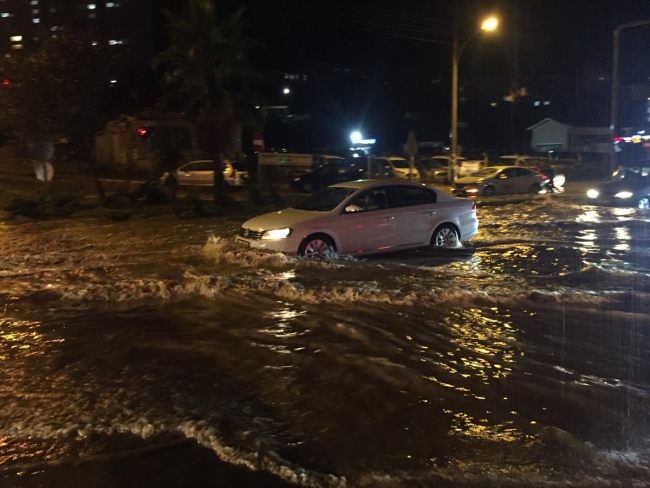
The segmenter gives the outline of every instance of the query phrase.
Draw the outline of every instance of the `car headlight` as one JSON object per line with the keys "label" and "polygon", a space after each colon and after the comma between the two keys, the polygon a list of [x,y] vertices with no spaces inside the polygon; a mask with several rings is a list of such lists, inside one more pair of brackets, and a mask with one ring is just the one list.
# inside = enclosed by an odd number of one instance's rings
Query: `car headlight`
{"label": "car headlight", "polygon": [[291,233],[293,229],[287,228],[283,228],[285,229],[281,229],[269,230],[264,232],[261,238],[263,240],[277,240],[287,238]]}
{"label": "car headlight", "polygon": [[475,187],[471,187],[466,189],[466,192],[471,194],[475,194],[479,192],[479,189]]}
{"label": "car headlight", "polygon": [[623,191],[616,194],[615,195],[616,198],[626,199],[632,197],[633,195],[633,193],[628,191]]}
{"label": "car headlight", "polygon": [[599,191],[594,189],[591,189],[587,191],[587,196],[590,198],[597,198],[599,195]]}

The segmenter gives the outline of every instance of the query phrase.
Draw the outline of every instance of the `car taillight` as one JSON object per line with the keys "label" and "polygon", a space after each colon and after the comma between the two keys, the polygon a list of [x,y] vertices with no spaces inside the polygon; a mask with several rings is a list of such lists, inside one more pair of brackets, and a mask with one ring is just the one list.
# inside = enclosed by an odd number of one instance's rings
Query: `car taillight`
{"label": "car taillight", "polygon": [[473,203],[472,210],[471,208],[472,212],[476,212],[477,208],[476,203]]}
{"label": "car taillight", "polygon": [[548,180],[550,178],[546,175],[542,175],[542,179],[544,180]]}

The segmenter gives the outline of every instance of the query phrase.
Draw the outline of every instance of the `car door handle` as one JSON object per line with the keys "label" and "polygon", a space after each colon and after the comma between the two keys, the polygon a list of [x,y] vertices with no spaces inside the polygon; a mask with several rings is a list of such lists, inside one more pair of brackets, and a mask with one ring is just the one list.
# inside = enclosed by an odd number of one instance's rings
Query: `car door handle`
{"label": "car door handle", "polygon": [[383,217],[384,220],[389,221],[394,220],[394,216],[389,216],[391,217]]}

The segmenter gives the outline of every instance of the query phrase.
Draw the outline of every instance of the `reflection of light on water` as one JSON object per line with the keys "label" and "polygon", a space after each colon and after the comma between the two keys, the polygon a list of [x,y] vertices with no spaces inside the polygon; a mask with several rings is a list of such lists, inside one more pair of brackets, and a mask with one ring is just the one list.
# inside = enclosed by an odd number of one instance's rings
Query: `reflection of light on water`
{"label": "reflection of light on water", "polygon": [[580,222],[599,223],[601,219],[599,214],[597,210],[590,210],[583,213],[585,214],[580,215],[576,218],[576,222]]}
{"label": "reflection of light on water", "polygon": [[[616,239],[620,241],[627,241],[631,240],[631,236],[627,227],[619,227],[614,229]],[[614,246],[614,249],[620,251],[626,251],[630,250],[630,245],[626,242],[622,242]]]}
{"label": "reflection of light on water", "polygon": [[581,230],[579,235],[576,238],[582,241],[582,245],[579,249],[584,253],[588,253],[592,251],[596,248],[595,240],[597,239],[597,235],[594,229]]}
{"label": "reflection of light on water", "polygon": [[43,353],[33,349],[43,343],[43,335],[32,329],[40,324],[36,322],[13,320],[7,320],[5,321],[0,321],[0,360],[6,360],[11,350],[21,350],[25,351],[31,349],[28,355],[41,354]]}
{"label": "reflection of light on water", "polygon": [[[635,209],[633,208],[614,208],[613,210],[613,214],[618,217],[626,217],[631,216],[635,214]],[[621,220],[627,220],[625,219],[618,219]]]}
{"label": "reflection of light on water", "polygon": [[259,329],[258,332],[271,335],[277,338],[287,338],[296,337],[304,334],[305,330],[299,332],[292,329],[291,324],[298,317],[306,313],[303,311],[298,311],[288,307],[282,309],[265,312],[264,317],[272,320],[273,321],[269,326]]}

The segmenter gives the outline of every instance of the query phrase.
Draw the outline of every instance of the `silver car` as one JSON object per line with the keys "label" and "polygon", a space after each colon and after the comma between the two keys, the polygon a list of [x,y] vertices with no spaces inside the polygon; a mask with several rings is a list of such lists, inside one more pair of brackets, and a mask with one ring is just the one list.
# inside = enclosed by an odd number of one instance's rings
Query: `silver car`
{"label": "silver car", "polygon": [[527,168],[511,166],[495,166],[488,167],[457,180],[452,192],[458,196],[471,196],[504,194],[539,193],[543,185],[544,181],[543,176],[534,170]]}
{"label": "silver car", "polygon": [[[163,174],[160,180],[161,185],[174,186],[213,186],[214,182],[214,162],[211,160],[201,160],[188,163],[173,171]],[[239,187],[243,186],[248,176],[248,172],[245,168],[245,164],[240,162],[232,162],[229,160],[223,160],[223,167],[224,181],[230,187]]]}

